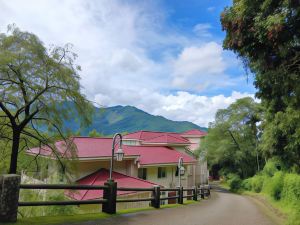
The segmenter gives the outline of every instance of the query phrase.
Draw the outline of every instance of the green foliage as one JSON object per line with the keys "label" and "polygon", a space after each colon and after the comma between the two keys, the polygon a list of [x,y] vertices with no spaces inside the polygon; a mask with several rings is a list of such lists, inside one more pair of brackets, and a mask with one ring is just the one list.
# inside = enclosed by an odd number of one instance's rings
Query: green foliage
{"label": "green foliage", "polygon": [[290,168],[294,166],[297,172],[300,172],[300,140],[300,111],[288,107],[285,112],[278,112],[273,119],[264,125],[265,127],[264,132],[262,138],[262,142],[261,147],[267,156],[275,155],[281,158],[282,162],[284,162],[286,167]]}
{"label": "green foliage", "polygon": [[273,176],[270,178],[265,178],[262,191],[270,196],[275,200],[279,200],[281,199],[281,195],[282,193],[284,176],[285,176],[284,172],[280,171],[279,172],[275,172]]}
{"label": "green foliage", "polygon": [[98,130],[94,129],[93,130],[89,132],[88,136],[91,137],[99,137],[104,136],[100,133],[96,131]]}
{"label": "green foliage", "polygon": [[[79,209],[75,206],[46,206],[48,207],[40,206],[36,206],[32,207],[22,207],[18,210],[20,210],[20,214],[24,217],[50,216],[63,215],[70,215],[75,214],[79,212]],[[32,190],[28,189],[26,190],[21,190],[20,195],[20,201],[59,201],[70,200],[65,196],[64,191],[38,190]]]}
{"label": "green foliage", "polygon": [[231,174],[228,174],[226,178],[226,182],[227,182],[230,188],[230,190],[234,192],[240,189],[242,184],[242,181],[238,175],[230,173]]}
{"label": "green foliage", "polygon": [[286,174],[283,181],[282,196],[283,201],[287,204],[291,205],[298,208],[299,211],[300,209],[300,175],[296,174]]}
{"label": "green foliage", "polygon": [[245,190],[250,191],[252,190],[252,184],[251,180],[252,182],[251,178],[246,178],[248,179],[243,180],[241,186],[241,188]]}
{"label": "green foliage", "polygon": [[225,109],[219,110],[216,114],[214,122],[210,124],[208,134],[205,138],[202,145],[201,150],[207,151],[207,157],[210,167],[218,163],[222,169],[222,171],[225,175],[229,173],[237,173],[240,177],[245,178],[252,176],[257,172],[257,153],[259,158],[259,163],[262,164],[262,157],[257,148],[256,149],[258,138],[258,132],[259,128],[256,123],[262,115],[261,114],[261,108],[259,104],[254,102],[252,98],[247,97],[238,100]]}
{"label": "green foliage", "polygon": [[[0,124],[1,125],[0,136],[2,139],[11,141],[11,148],[10,153],[11,157],[9,173],[17,173],[17,166],[18,154],[26,148],[29,148],[35,145],[47,145],[52,151],[54,156],[59,159],[60,155],[56,150],[54,143],[58,136],[65,140],[65,136],[62,133],[63,120],[74,116],[73,111],[69,110],[60,110],[62,105],[66,102],[72,102],[77,113],[81,118],[82,124],[89,124],[91,117],[92,107],[85,97],[81,92],[79,71],[80,67],[74,63],[76,56],[71,50],[71,45],[67,45],[63,47],[54,47],[47,49],[35,34],[24,32],[13,26],[8,26],[8,33],[0,33],[0,113],[1,117]],[[75,154],[69,147],[70,156]],[[70,143],[65,143],[70,146]]]}
{"label": "green foliage", "polygon": [[262,171],[262,175],[263,174],[267,176],[271,177],[277,172],[283,170],[285,170],[285,168],[281,160],[276,157],[273,158],[268,160],[268,161],[264,167]]}
{"label": "green foliage", "polygon": [[260,175],[256,175],[250,179],[251,181],[250,180],[251,184],[251,190],[257,193],[261,192],[263,186],[264,178],[264,177]]}
{"label": "green foliage", "polygon": [[264,132],[261,147],[265,155],[269,158],[273,156],[279,156],[288,167],[293,167],[299,174],[300,160],[300,90],[299,86],[300,80],[300,68],[299,64],[300,60],[300,31],[299,27],[300,9],[300,5],[299,1],[286,1],[264,0],[259,1],[245,0],[236,0],[231,7],[226,8],[221,15],[221,21],[223,29],[227,32],[223,44],[225,49],[233,50],[242,60],[245,64],[245,68],[249,68],[255,76],[255,85],[258,91],[255,95],[261,99],[266,112],[263,127]]}

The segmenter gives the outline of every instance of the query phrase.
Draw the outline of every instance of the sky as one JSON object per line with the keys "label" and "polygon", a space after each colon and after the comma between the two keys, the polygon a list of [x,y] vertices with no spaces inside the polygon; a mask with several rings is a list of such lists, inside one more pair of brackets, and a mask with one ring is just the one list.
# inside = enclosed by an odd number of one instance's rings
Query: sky
{"label": "sky", "polygon": [[239,98],[249,96],[253,97],[255,92],[252,77],[247,77],[240,61],[233,52],[223,50],[222,45],[225,34],[222,30],[220,22],[220,14],[225,7],[231,5],[231,1],[223,0],[100,0],[0,0],[0,33],[5,33],[8,24],[14,24],[21,29],[34,33],[40,38],[47,47],[53,45],[63,46],[68,43],[72,43],[74,52],[79,55],[75,63],[81,65],[82,69],[80,74],[83,93],[98,106],[105,107],[119,105],[131,105],[154,115],[160,115],[172,120],[189,121],[202,126],[206,126],[214,120],[215,113],[218,109],[225,108]]}

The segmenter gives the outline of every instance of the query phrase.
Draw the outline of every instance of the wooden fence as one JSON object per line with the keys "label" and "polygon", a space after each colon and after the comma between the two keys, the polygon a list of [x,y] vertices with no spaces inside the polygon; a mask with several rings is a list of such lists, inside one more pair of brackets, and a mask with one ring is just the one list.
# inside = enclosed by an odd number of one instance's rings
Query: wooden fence
{"label": "wooden fence", "polygon": [[[102,204],[102,211],[106,213],[112,214],[116,214],[116,204],[123,202],[136,202],[147,201],[151,202],[151,206],[155,208],[160,208],[161,202],[162,200],[177,199],[177,203],[183,204],[183,198],[191,198],[197,202],[199,196],[204,199],[206,196],[210,196],[210,186],[205,186],[190,188],[185,188],[181,187],[175,188],[162,188],[159,186],[154,186],[151,188],[135,188],[117,187],[117,183],[109,179],[103,186],[89,185],[79,185],[57,184],[20,184],[20,189],[52,189],[75,190],[103,190],[103,198],[94,200],[79,200],[57,201],[45,201],[23,202],[18,202],[18,207],[31,206],[38,206],[61,205],[72,205],[95,204]],[[117,199],[117,191],[123,191],[146,192],[151,192],[152,194],[150,198],[121,199]],[[176,192],[176,196],[161,197],[161,193],[168,191]]]}

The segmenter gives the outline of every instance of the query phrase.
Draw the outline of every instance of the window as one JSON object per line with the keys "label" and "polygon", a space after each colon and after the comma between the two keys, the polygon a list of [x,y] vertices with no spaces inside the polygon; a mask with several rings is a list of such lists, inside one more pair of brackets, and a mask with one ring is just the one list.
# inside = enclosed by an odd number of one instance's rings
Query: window
{"label": "window", "polygon": [[147,179],[147,168],[139,168],[138,171],[138,177],[145,180]]}
{"label": "window", "polygon": [[177,177],[179,173],[179,169],[177,165],[176,168],[175,176]]}
{"label": "window", "polygon": [[164,167],[158,167],[158,178],[162,178],[166,177],[166,168]]}

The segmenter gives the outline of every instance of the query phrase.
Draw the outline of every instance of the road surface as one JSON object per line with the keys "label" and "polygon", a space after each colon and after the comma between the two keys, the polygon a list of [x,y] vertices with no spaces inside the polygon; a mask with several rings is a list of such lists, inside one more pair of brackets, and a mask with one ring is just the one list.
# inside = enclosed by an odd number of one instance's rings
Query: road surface
{"label": "road surface", "polygon": [[175,208],[168,208],[157,210],[152,210],[118,216],[103,220],[75,223],[77,225],[153,225],[276,225],[277,223],[273,221],[261,211],[260,207],[250,199],[244,196],[233,194],[219,189],[212,192],[211,199],[203,200],[199,203],[187,205]]}

